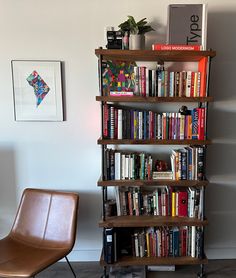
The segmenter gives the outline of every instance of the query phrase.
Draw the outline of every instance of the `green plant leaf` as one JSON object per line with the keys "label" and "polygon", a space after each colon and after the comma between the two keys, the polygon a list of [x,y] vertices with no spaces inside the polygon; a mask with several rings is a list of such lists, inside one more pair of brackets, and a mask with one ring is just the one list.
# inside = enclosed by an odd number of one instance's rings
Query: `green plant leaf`
{"label": "green plant leaf", "polygon": [[131,34],[143,34],[154,30],[150,25],[146,25],[147,23],[147,22],[146,18],[143,18],[137,22],[135,20],[133,16],[127,15],[128,19],[122,23],[118,26],[122,32],[126,32],[127,31]]}

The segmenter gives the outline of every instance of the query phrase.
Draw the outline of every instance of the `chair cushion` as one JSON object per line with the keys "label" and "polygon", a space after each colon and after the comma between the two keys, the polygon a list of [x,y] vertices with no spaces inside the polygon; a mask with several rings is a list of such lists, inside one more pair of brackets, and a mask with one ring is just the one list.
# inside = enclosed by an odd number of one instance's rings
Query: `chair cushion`
{"label": "chair cushion", "polygon": [[0,277],[31,277],[45,268],[54,262],[64,257],[70,250],[66,250],[63,248],[34,248],[34,247],[14,239],[9,236],[0,241]]}

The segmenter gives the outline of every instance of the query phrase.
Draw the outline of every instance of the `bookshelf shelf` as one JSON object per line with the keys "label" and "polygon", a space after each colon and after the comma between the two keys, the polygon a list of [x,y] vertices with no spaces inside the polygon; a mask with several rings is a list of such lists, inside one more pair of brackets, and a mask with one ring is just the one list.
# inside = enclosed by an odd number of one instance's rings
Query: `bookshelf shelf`
{"label": "bookshelf shelf", "polygon": [[100,180],[97,183],[98,186],[106,186],[104,187],[111,186],[133,186],[138,187],[159,186],[164,184],[168,186],[181,187],[197,187],[206,186],[210,183],[206,180],[201,181],[193,180],[166,180],[162,179],[164,180],[108,180],[104,181]]}
{"label": "bookshelf shelf", "polygon": [[216,54],[216,52],[214,51],[164,51],[142,50],[121,50],[101,49],[97,49],[96,48],[95,53],[98,57],[102,56],[103,59],[108,60],[134,61],[153,61],[166,62],[170,61],[173,62],[195,62],[199,61],[203,58],[205,57],[209,57],[213,58]]}
{"label": "bookshelf shelf", "polygon": [[98,101],[111,102],[129,102],[148,103],[175,103],[182,102],[180,103],[189,102],[211,102],[213,101],[213,97],[151,97],[131,96],[124,96],[120,97],[112,96],[96,96],[96,100]]}
{"label": "bookshelf shelf", "polygon": [[119,145],[123,144],[127,145],[127,144],[131,145],[135,144],[144,145],[207,145],[211,144],[211,140],[166,140],[150,139],[142,140],[122,139],[105,139],[99,138],[97,142],[98,144],[103,145]]}
{"label": "bookshelf shelf", "polygon": [[[99,74],[100,96],[96,96],[96,101],[101,102],[101,136],[96,143],[101,146],[102,154],[102,172],[101,177],[96,184],[102,189],[103,209],[102,219],[99,223],[99,227],[103,228],[103,252],[100,262],[104,269],[104,277],[106,277],[106,266],[157,265],[180,265],[191,264],[201,265],[201,272],[208,261],[204,254],[204,231],[208,221],[205,216],[205,189],[209,182],[205,178],[205,164],[206,146],[211,144],[211,140],[179,139],[112,139],[108,138],[196,138],[203,139],[207,138],[207,115],[208,103],[213,101],[213,97],[209,95],[208,90],[211,58],[216,55],[216,51],[164,51],[142,50],[114,50],[102,49],[94,49],[99,63]],[[153,156],[142,152],[142,145],[149,145],[148,149],[158,149],[158,146],[169,146],[172,152],[171,164],[174,178],[181,180],[149,180],[155,164]],[[115,246],[117,235],[124,236],[131,245],[147,251],[143,258],[137,250],[132,250],[129,255],[115,260],[119,245]],[[183,64],[178,64],[179,72],[171,72],[171,67],[167,70],[164,62],[197,62],[197,72],[191,71],[191,67],[181,71]],[[158,62],[155,69],[144,66],[138,66],[133,63],[124,63],[133,66],[131,75],[127,70],[127,76],[119,66],[121,61],[128,62]],[[109,203],[108,194],[111,187],[115,187],[116,195],[117,215],[109,214],[107,210]],[[160,237],[156,241],[155,246],[160,252],[164,252],[161,257],[147,257],[148,247],[153,241],[153,232]],[[114,84],[104,77],[104,68],[107,72],[117,66],[113,77]],[[182,257],[165,257],[165,251],[170,255],[177,249],[185,250]],[[125,94],[130,88],[138,95],[130,96],[109,96],[111,90],[116,94]],[[161,112],[168,103],[179,108],[166,112]],[[196,108],[183,110],[181,105],[186,106],[189,102],[191,107],[196,102]],[[169,249],[164,251],[160,249],[160,238]],[[121,87],[120,79],[115,76],[120,74],[125,77]],[[127,151],[125,145],[139,145],[129,147],[135,151]],[[152,215],[143,215],[133,216],[145,212]],[[184,212],[179,213],[179,207],[183,208],[184,203]],[[157,109],[151,110],[152,104],[156,105]],[[185,171],[186,176],[182,175],[181,170]],[[111,243],[105,240],[113,238]],[[184,147],[173,147],[179,145]],[[185,217],[175,216],[184,215]]]}
{"label": "bookshelf shelf", "polygon": [[99,227],[113,228],[115,227],[119,228],[130,227],[140,227],[161,226],[203,226],[207,225],[208,221],[206,220],[201,220],[193,218],[185,217],[160,216],[149,216],[143,215],[141,216],[119,216],[109,217],[104,221],[99,222]]}
{"label": "bookshelf shelf", "polygon": [[[119,258],[117,262],[112,265],[114,266],[118,266],[143,265],[191,265],[208,264],[208,260],[205,256],[203,259],[193,258],[189,256],[183,257],[163,257],[165,258],[159,257],[146,257],[140,258],[129,256],[125,256],[121,258]],[[107,266],[110,265],[106,263],[103,258],[103,253],[102,253],[100,261],[100,265],[103,266]]]}

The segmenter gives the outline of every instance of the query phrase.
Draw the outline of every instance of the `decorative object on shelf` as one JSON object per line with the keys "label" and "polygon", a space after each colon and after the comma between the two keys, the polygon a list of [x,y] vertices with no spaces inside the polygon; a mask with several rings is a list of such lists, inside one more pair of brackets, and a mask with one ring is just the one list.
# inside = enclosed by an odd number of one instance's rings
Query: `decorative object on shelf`
{"label": "decorative object on shelf", "polygon": [[207,33],[207,4],[171,4],[168,8],[168,21],[167,32],[168,30],[167,40],[168,44],[178,44],[197,45],[201,45],[203,50],[207,49],[206,37]]}
{"label": "decorative object on shelf", "polygon": [[15,117],[15,121],[63,121],[62,89],[61,70],[61,61],[48,61],[14,60],[11,62],[12,68],[12,73],[14,101]]}
{"label": "decorative object on shelf", "polygon": [[111,30],[112,31],[107,31],[107,46],[106,44],[107,49],[122,49],[122,33],[121,31],[117,31]]}
{"label": "decorative object on shelf", "polygon": [[152,31],[154,31],[154,29],[149,25],[147,25],[146,17],[137,22],[132,15],[127,17],[129,18],[118,26],[123,33],[124,34],[128,31],[130,35],[129,40],[129,49],[131,50],[135,50],[144,49],[145,47],[145,33]]}
{"label": "decorative object on shelf", "polygon": [[160,160],[156,160],[155,163],[155,170],[159,172],[167,171],[168,169],[168,165],[166,161]]}

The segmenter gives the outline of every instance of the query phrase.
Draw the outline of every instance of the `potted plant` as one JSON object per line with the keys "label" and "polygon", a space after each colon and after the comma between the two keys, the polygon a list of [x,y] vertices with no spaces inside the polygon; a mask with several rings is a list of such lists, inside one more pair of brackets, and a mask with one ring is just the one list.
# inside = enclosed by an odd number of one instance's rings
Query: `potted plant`
{"label": "potted plant", "polygon": [[129,40],[129,49],[133,49],[132,50],[136,49],[140,49],[144,48],[145,40],[145,33],[152,31],[154,31],[154,29],[149,25],[147,25],[147,23],[146,18],[141,19],[140,21],[136,22],[133,16],[128,16],[128,19],[122,23],[118,26],[123,33],[123,34],[127,34],[128,33],[130,37]]}

